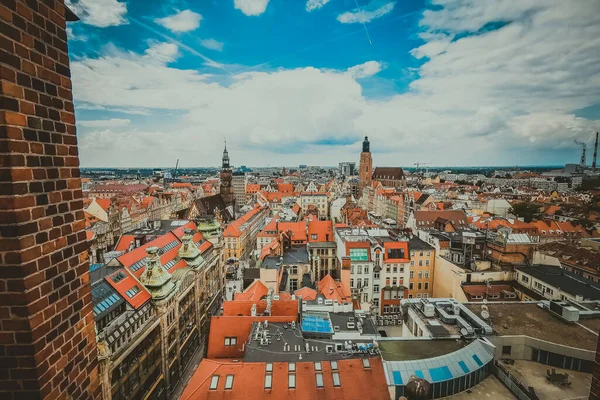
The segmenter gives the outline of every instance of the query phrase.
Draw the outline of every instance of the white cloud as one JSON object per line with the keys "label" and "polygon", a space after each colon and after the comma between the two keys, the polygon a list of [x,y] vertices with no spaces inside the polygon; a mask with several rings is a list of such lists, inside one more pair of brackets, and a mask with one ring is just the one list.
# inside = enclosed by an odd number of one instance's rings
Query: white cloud
{"label": "white cloud", "polygon": [[179,11],[177,14],[175,14],[167,17],[155,19],[155,22],[175,33],[178,33],[192,31],[198,28],[200,24],[202,17],[201,15],[190,10]]}
{"label": "white cloud", "polygon": [[68,39],[68,41],[72,42],[73,41],[80,41],[84,42],[88,40],[88,37],[82,34],[75,34],[73,31],[72,27],[67,26],[66,31]]}
{"label": "white cloud", "polygon": [[306,11],[310,12],[320,8],[327,4],[331,0],[308,0],[306,3]]}
{"label": "white cloud", "polygon": [[396,3],[395,1],[386,3],[380,6],[379,5],[381,2],[374,0],[366,6],[361,8],[357,8],[351,11],[345,12],[341,14],[337,17],[337,20],[342,23],[367,23],[373,20],[384,16],[391,12],[394,8]]}
{"label": "white cloud", "polygon": [[66,0],[65,4],[85,23],[91,25],[99,27],[103,27],[120,25],[128,23],[125,17],[127,9],[126,3],[115,0],[80,0],[78,1]]}
{"label": "white cloud", "polygon": [[257,16],[263,14],[265,11],[270,0],[234,0],[234,5],[235,9],[239,9],[243,13],[248,16]]}
{"label": "white cloud", "polygon": [[[223,137],[227,137],[234,163],[253,165],[333,164],[357,159],[362,135],[368,134],[373,144],[375,165],[411,165],[416,161],[428,161],[439,164],[524,164],[568,161],[540,158],[541,150],[578,151],[573,139],[591,141],[593,130],[600,129],[600,122],[575,116],[575,111],[598,103],[600,76],[595,66],[600,65],[600,13],[593,12],[597,3],[581,0],[578,8],[559,0],[543,2],[523,15],[507,10],[512,5],[522,11],[523,6],[512,1],[462,2],[472,8],[445,10],[446,0],[438,0],[440,7],[423,17],[421,37],[425,43],[410,53],[425,60],[407,92],[385,99],[366,98],[358,78],[376,75],[382,68],[381,62],[373,61],[339,70],[312,67],[237,74],[218,78],[192,70],[174,69],[167,64],[178,52],[155,45],[144,54],[110,52],[96,58],[83,58],[72,62],[74,96],[77,101],[105,107],[179,112],[183,117],[168,120],[157,116],[151,129],[139,129],[127,134],[99,129],[81,136],[82,162],[86,165],[157,165],[162,160],[179,158],[188,165],[218,165]],[[464,34],[514,14],[519,16],[497,29],[470,36]],[[309,144],[324,138],[342,141],[356,139],[358,144],[334,148]],[[126,152],[131,141],[145,156],[128,157]],[[477,23],[462,26],[465,15],[477,16]],[[156,51],[167,56],[161,58],[149,56]]]}
{"label": "white cloud", "polygon": [[179,53],[177,44],[171,43],[151,43],[151,46],[147,49],[145,54],[149,60],[154,61],[161,63],[165,62],[166,63],[174,61],[177,59]]}
{"label": "white cloud", "polygon": [[358,79],[359,78],[364,78],[372,76],[376,74],[382,70],[382,66],[381,63],[374,61],[367,61],[369,62],[352,67],[348,69],[349,74],[354,78]]}
{"label": "white cloud", "polygon": [[110,118],[112,119],[100,120],[89,120],[77,121],[78,125],[86,127],[99,128],[99,127],[104,128],[110,128],[121,127],[129,125],[132,122],[128,119]]}
{"label": "white cloud", "polygon": [[204,47],[208,49],[219,51],[223,51],[224,44],[221,42],[211,38],[212,39],[205,39],[200,41],[200,44]]}

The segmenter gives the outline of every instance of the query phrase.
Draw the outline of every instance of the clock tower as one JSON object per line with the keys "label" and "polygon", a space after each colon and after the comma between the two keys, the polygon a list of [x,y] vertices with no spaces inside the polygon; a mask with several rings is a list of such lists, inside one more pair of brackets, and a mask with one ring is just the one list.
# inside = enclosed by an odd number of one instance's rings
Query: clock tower
{"label": "clock tower", "polygon": [[225,142],[225,147],[223,152],[222,163],[222,169],[220,175],[220,194],[226,206],[230,206],[234,207],[234,193],[232,185],[232,171],[230,166],[230,162],[228,153]]}

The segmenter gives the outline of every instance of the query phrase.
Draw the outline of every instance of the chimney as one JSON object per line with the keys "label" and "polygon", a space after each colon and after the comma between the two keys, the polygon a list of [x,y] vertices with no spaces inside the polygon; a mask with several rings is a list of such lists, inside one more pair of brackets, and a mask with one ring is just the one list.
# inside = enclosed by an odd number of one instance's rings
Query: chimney
{"label": "chimney", "polygon": [[599,132],[596,132],[594,148],[593,161],[592,168],[595,173],[596,170],[596,166],[597,152],[598,146]]}

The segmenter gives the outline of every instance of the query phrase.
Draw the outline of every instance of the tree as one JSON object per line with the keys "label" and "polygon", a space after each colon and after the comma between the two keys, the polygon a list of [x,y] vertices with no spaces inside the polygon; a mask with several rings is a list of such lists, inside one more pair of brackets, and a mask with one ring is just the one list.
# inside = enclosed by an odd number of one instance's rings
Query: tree
{"label": "tree", "polygon": [[535,218],[539,217],[540,211],[539,206],[533,203],[528,201],[515,204],[510,208],[509,213],[523,218],[525,222],[531,222]]}

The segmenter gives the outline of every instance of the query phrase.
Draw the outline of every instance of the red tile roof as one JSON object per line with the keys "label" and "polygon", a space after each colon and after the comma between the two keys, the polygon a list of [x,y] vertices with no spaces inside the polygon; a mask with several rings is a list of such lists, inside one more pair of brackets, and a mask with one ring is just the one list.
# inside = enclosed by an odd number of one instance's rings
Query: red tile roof
{"label": "red tile roof", "polygon": [[174,182],[172,185],[173,188],[191,188],[193,187],[191,183],[189,182]]}
{"label": "red tile roof", "polygon": [[319,291],[326,299],[331,300],[336,300],[340,303],[347,303],[351,301],[351,293],[349,289],[345,287],[342,283],[333,279],[330,274],[327,274],[318,284]]}
{"label": "red tile roof", "polygon": [[[334,242],[333,227],[332,221],[310,221],[308,227],[308,242]],[[313,235],[317,236],[313,239]]]}
{"label": "red tile roof", "polygon": [[135,239],[135,235],[122,235],[116,245],[114,249],[116,251],[127,251],[129,248],[131,244]]}
{"label": "red tile roof", "polygon": [[[384,252],[384,262],[393,263],[403,263],[410,262],[409,253],[408,242],[400,241],[396,241],[392,242],[383,242]],[[393,249],[403,249],[405,257],[403,258],[389,258],[389,250]]]}
{"label": "red tile roof", "polygon": [[[223,304],[223,316],[251,316],[252,305],[256,304],[256,310],[257,314],[261,314],[265,312],[267,304],[266,300],[255,301],[239,300],[225,301]],[[280,300],[272,300],[271,305],[271,316],[283,316],[296,317],[298,313],[298,300],[285,299],[281,299],[281,294],[286,292],[280,292]]]}
{"label": "red tile roof", "polygon": [[[297,314],[293,316],[215,316],[211,317],[211,322],[209,334],[207,357],[212,358],[241,358],[244,354],[244,350],[243,345],[247,340],[251,332],[253,322],[288,322],[297,321]],[[237,345],[233,346],[225,346],[224,341],[225,337],[237,337]]]}
{"label": "red tile roof", "polygon": [[298,297],[301,296],[303,301],[306,301],[315,300],[317,295],[317,291],[308,287],[304,287],[302,288],[297,290],[293,293]]}
{"label": "red tile roof", "polygon": [[[105,278],[108,283],[120,294],[122,298],[126,301],[135,309],[137,309],[147,302],[152,297],[143,285],[133,278],[130,272],[126,268],[121,268]],[[127,291],[137,286],[140,291],[131,297],[127,295]]]}
{"label": "red tile roof", "polygon": [[279,192],[293,192],[294,190],[293,184],[289,183],[282,183],[278,184],[277,188]]}
{"label": "red tile roof", "polygon": [[435,227],[435,223],[438,218],[444,219],[452,223],[455,228],[464,228],[468,227],[468,220],[465,212],[461,210],[441,210],[437,211],[415,211],[415,217],[417,229],[429,229]]}
{"label": "red tile roof", "polygon": [[257,206],[239,218],[229,224],[223,233],[223,237],[239,237],[243,233],[241,229],[242,225],[246,223],[252,219],[252,218],[263,210],[263,207]]}
{"label": "red tile roof", "polygon": [[[337,370],[341,383],[339,387],[333,385],[332,370],[330,361],[321,362],[322,371],[315,371],[315,366],[313,362],[296,362],[295,381],[295,389],[288,388],[288,362],[274,362],[272,366],[272,389],[264,389],[266,362],[244,362],[240,361],[203,359],[182,395],[180,400],[194,400],[198,399],[209,400],[221,399],[234,400],[284,399],[297,400],[374,400],[389,399],[389,394],[381,358],[377,357],[369,357],[370,368],[364,368],[362,359],[358,358],[337,360]],[[208,390],[212,376],[219,376],[218,384],[216,390]],[[233,383],[231,389],[224,389],[226,375],[233,375]],[[316,372],[322,373],[324,386],[319,389],[316,384]]]}
{"label": "red tile roof", "polygon": [[95,201],[103,210],[108,211],[109,208],[111,204],[111,200],[108,198],[96,198]]}
{"label": "red tile roof", "polygon": [[257,301],[268,294],[268,288],[259,280],[255,280],[244,292],[235,294],[235,300],[244,300]]}

